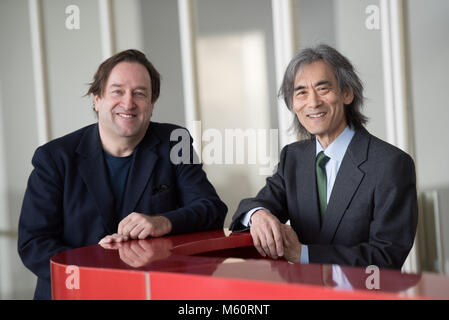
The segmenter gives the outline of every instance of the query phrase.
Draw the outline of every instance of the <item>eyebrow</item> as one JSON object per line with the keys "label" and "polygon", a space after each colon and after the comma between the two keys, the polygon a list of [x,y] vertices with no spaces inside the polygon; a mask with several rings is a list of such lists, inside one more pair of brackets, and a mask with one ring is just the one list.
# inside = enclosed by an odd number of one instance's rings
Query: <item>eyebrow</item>
{"label": "eyebrow", "polygon": [[[132,89],[135,90],[148,90],[148,88],[144,86],[139,86],[135,88]],[[116,87],[120,88],[124,86],[121,84],[116,84],[114,83],[109,86],[110,87]]]}
{"label": "eyebrow", "polygon": [[[331,83],[329,80],[321,80],[319,81],[314,84],[314,88],[315,87],[322,85],[329,85],[330,87]],[[296,91],[301,90],[306,88],[305,86],[301,85],[300,85],[295,88],[294,87],[294,91]]]}

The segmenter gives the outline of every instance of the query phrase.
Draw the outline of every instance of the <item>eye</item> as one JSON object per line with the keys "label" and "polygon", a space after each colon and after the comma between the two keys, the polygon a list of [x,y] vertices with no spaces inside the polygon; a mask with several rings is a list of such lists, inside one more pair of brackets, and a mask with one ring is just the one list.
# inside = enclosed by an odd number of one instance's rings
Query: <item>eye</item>
{"label": "eye", "polygon": [[316,90],[320,93],[318,94],[327,94],[325,93],[329,92],[330,88],[327,86],[323,86],[321,87],[320,87]]}
{"label": "eye", "polygon": [[300,101],[303,101],[307,99],[308,95],[309,94],[305,91],[301,91],[297,93],[296,98],[297,99]]}
{"label": "eye", "polygon": [[145,98],[147,96],[144,92],[140,91],[136,91],[135,93],[134,91],[134,96],[138,98]]}

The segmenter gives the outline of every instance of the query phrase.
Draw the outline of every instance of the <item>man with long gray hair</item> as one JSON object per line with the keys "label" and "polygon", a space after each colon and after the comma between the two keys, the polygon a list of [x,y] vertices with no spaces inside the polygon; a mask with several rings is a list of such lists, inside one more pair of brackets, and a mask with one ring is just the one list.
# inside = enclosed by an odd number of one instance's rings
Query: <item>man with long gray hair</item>
{"label": "man with long gray hair", "polygon": [[[361,266],[374,265],[385,268],[401,268],[413,244],[417,223],[417,202],[415,169],[413,160],[408,154],[370,134],[363,126],[368,120],[361,112],[363,101],[363,86],[351,63],[335,49],[325,44],[312,48],[304,49],[292,59],[286,70],[280,92],[288,108],[295,114],[294,125],[297,132],[306,139],[290,144],[283,148],[276,174],[267,179],[266,184],[255,197],[242,200],[235,214],[230,229],[235,230],[250,229],[254,245],[261,255],[273,258],[283,257],[291,262],[336,264]],[[284,224],[289,219],[291,226]]]}

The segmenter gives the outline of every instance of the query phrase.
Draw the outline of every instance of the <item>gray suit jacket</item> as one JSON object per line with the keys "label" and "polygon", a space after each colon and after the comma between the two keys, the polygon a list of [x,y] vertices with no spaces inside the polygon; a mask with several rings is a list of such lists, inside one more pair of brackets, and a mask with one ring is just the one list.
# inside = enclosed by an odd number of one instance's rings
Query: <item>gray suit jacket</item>
{"label": "gray suit jacket", "polygon": [[265,186],[256,197],[242,200],[233,218],[230,229],[234,231],[241,231],[245,228],[240,222],[241,217],[250,209],[261,206],[267,208],[284,223],[289,219],[301,243],[308,245],[310,262],[361,266],[374,265],[386,268],[401,268],[413,244],[417,223],[417,205],[416,180],[414,163],[409,155],[395,147],[375,137],[363,128],[357,130],[349,145],[338,172],[323,222],[320,217],[316,185],[315,168],[316,147],[314,139],[293,143],[283,148],[276,174],[268,178]]}

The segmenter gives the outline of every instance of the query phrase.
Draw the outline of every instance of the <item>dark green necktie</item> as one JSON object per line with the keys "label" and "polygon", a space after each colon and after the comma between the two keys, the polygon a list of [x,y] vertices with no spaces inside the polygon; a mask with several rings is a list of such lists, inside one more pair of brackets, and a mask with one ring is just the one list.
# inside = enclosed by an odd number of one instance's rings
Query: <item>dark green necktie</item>
{"label": "dark green necktie", "polygon": [[317,186],[319,202],[321,216],[323,217],[326,211],[327,205],[327,182],[325,164],[331,159],[325,155],[322,150],[317,156],[316,161],[316,168]]}

